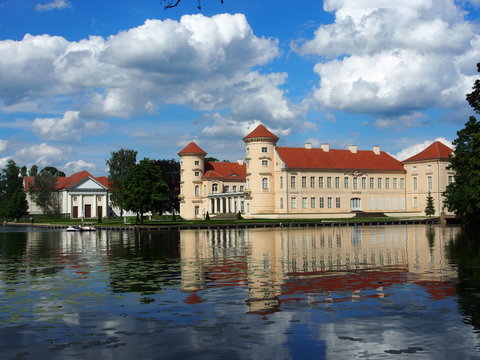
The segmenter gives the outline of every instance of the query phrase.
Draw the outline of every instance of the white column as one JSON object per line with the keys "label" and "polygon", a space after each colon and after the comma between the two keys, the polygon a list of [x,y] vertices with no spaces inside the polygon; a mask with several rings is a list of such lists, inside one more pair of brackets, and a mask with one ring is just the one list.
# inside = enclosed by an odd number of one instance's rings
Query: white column
{"label": "white column", "polygon": [[95,194],[92,196],[94,197],[93,201],[93,205],[94,209],[93,210],[92,217],[98,217],[98,213],[96,212],[98,212],[97,199],[97,195]]}
{"label": "white column", "polygon": [[220,202],[220,213],[223,213],[224,211],[224,205],[223,198],[219,198]]}
{"label": "white column", "polygon": [[208,199],[208,213],[211,214],[212,214],[212,209],[213,205],[212,203],[213,199]]}
{"label": "white column", "polygon": [[85,196],[81,195],[78,197],[80,198],[79,215],[80,218],[84,218],[85,217],[84,210],[84,197]]}

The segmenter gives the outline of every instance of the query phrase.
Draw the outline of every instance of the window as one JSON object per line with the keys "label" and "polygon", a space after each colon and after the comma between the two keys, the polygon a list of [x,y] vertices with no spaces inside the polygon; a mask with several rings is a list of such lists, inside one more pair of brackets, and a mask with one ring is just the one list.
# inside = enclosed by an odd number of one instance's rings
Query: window
{"label": "window", "polygon": [[400,180],[400,189],[404,189],[405,187],[405,180],[406,179],[402,178]]}
{"label": "window", "polygon": [[336,208],[340,208],[341,206],[341,201],[340,197],[336,197]]}
{"label": "window", "polygon": [[195,177],[196,175],[198,177],[200,174],[197,170],[195,173]]}
{"label": "window", "polygon": [[319,199],[319,208],[324,208],[324,199],[325,198],[321,197]]}
{"label": "window", "polygon": [[281,176],[280,179],[280,189],[283,189],[283,176]]}
{"label": "window", "polygon": [[316,199],[315,197],[311,197],[311,208],[315,208],[316,206]]}
{"label": "window", "polygon": [[417,190],[417,177],[413,177],[413,190]]}
{"label": "window", "polygon": [[195,195],[196,197],[200,196],[200,187],[201,186],[197,185],[195,187]]}
{"label": "window", "polygon": [[344,188],[347,189],[349,188],[349,179],[348,177],[344,177]]}
{"label": "window", "polygon": [[359,178],[355,177],[353,179],[353,189],[358,189],[358,179]]}
{"label": "window", "polygon": [[249,151],[249,147],[246,148],[246,152],[248,155]]}
{"label": "window", "polygon": [[243,192],[244,190],[244,186],[240,186],[240,192]]}
{"label": "window", "polygon": [[262,166],[268,166],[268,160],[262,160]]}
{"label": "window", "polygon": [[453,183],[454,177],[450,175],[449,177],[448,175],[448,183],[449,185]]}
{"label": "window", "polygon": [[232,191],[235,192],[237,191],[237,186],[233,185],[235,186],[232,186]]}
{"label": "window", "polygon": [[302,200],[302,208],[305,209],[307,208],[307,197],[303,197]]}
{"label": "window", "polygon": [[306,188],[307,184],[307,178],[306,176],[302,176],[302,188]]}
{"label": "window", "polygon": [[212,193],[214,193],[214,194],[218,192],[218,184],[214,183],[216,184],[212,184]]}
{"label": "window", "polygon": [[390,180],[391,179],[387,178],[385,180],[385,189],[389,189],[390,187]]}
{"label": "window", "polygon": [[397,189],[397,178],[393,178],[393,189]]}
{"label": "window", "polygon": [[432,170],[432,166],[431,165],[427,165],[427,170],[430,171]]}
{"label": "window", "polygon": [[313,176],[311,177],[310,178],[310,186],[311,188],[315,188],[315,177]]}
{"label": "window", "polygon": [[319,188],[323,188],[324,186],[324,181],[323,177],[319,177]]}
{"label": "window", "polygon": [[195,206],[195,216],[198,216],[200,212],[199,210],[199,206]]}
{"label": "window", "polygon": [[362,189],[366,189],[366,177],[362,177],[361,179]]}
{"label": "window", "polygon": [[203,186],[203,191],[205,195],[207,194],[206,187],[206,185]]}
{"label": "window", "polygon": [[229,186],[225,186],[224,188],[224,192],[228,193],[229,191]]}
{"label": "window", "polygon": [[332,197],[328,197],[327,200],[327,206],[328,208],[332,208]]}
{"label": "window", "polygon": [[372,176],[369,180],[369,185],[370,189],[374,189],[374,179]]}
{"label": "window", "polygon": [[291,176],[291,188],[295,188],[296,186],[296,178],[295,176]]}
{"label": "window", "polygon": [[291,200],[291,207],[292,209],[296,209],[296,197],[292,197]]}
{"label": "window", "polygon": [[335,188],[340,188],[340,177],[335,177]]}
{"label": "window", "polygon": [[380,189],[382,188],[382,178],[378,178],[377,181],[377,188]]}
{"label": "window", "polygon": [[280,209],[283,209],[284,205],[283,204],[283,198],[280,198]]}
{"label": "window", "polygon": [[432,176],[428,176],[427,179],[428,186],[428,190],[432,190]]}
{"label": "window", "polygon": [[327,188],[331,188],[332,186],[332,179],[331,177],[327,177]]}
{"label": "window", "polygon": [[267,153],[268,152],[268,148],[266,147],[262,147],[261,149],[262,153]]}
{"label": "window", "polygon": [[413,208],[417,208],[418,206],[418,202],[417,197],[413,197]]}
{"label": "window", "polygon": [[193,163],[198,166],[199,165],[199,161],[197,160]]}
{"label": "window", "polygon": [[268,187],[268,178],[263,178],[262,181],[262,189],[268,189],[269,185]]}

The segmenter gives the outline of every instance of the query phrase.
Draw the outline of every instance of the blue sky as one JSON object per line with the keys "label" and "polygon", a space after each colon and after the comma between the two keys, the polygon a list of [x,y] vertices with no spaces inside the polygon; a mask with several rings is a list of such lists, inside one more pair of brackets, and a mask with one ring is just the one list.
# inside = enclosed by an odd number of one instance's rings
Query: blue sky
{"label": "blue sky", "polygon": [[476,63],[480,61],[480,42],[478,16],[480,1],[426,0],[333,0],[300,2],[255,0],[203,0],[201,13],[196,7],[196,0],[182,0],[179,7],[165,11],[158,0],[138,0],[133,2],[77,0],[0,0],[0,167],[12,158],[20,165],[56,166],[68,174],[85,169],[96,175],[106,175],[105,161],[112,151],[127,148],[139,151],[137,158],[170,159],[192,139],[212,156],[233,161],[245,155],[242,137],[261,122],[280,137],[279,146],[302,146],[307,141],[316,147],[325,142],[336,148],[344,148],[353,143],[366,150],[375,145],[401,159],[417,152],[434,140],[452,141],[472,113],[465,98],[477,77]]}

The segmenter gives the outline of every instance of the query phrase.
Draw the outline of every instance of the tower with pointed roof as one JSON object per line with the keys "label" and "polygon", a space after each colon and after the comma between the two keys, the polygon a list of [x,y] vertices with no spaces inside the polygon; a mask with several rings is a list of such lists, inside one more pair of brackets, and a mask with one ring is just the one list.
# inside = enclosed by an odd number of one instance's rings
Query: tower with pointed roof
{"label": "tower with pointed roof", "polygon": [[274,173],[275,169],[274,165],[275,159],[275,148],[279,138],[267,129],[264,125],[260,124],[251,132],[243,138],[246,145],[246,162],[247,166],[246,183],[246,216],[249,217],[262,214],[271,214],[275,213],[275,178]]}
{"label": "tower with pointed roof", "polygon": [[199,219],[204,217],[202,202],[202,178],[204,169],[205,157],[208,154],[194,142],[192,141],[177,154],[180,156],[180,171],[181,175],[180,184],[180,193],[179,197],[180,203],[180,213],[184,218],[191,219]]}

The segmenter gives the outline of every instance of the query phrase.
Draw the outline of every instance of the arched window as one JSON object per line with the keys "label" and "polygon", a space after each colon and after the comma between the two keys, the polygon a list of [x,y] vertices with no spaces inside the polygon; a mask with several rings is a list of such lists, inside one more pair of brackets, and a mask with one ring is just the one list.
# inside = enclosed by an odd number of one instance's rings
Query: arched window
{"label": "arched window", "polygon": [[212,183],[212,193],[217,193],[218,191],[218,184],[214,183],[213,185]]}
{"label": "arched window", "polygon": [[262,181],[262,189],[268,189],[268,178],[263,178]]}
{"label": "arched window", "polygon": [[195,187],[195,196],[198,196],[196,197],[200,196],[200,187],[201,186],[197,185]]}

